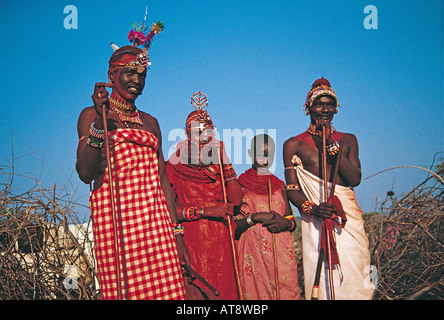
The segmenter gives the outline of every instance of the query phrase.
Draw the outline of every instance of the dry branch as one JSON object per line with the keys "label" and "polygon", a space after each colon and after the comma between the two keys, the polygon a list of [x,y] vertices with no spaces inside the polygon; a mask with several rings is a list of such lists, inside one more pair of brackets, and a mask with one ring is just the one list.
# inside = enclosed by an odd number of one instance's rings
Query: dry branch
{"label": "dry branch", "polygon": [[[93,242],[90,222],[79,224],[77,213],[72,210],[73,203],[66,199],[65,195],[58,195],[56,184],[51,188],[42,188],[38,182],[29,190],[18,195],[13,193],[10,183],[15,179],[8,178],[0,193],[0,299],[98,299],[99,295],[96,289],[93,252]],[[14,174],[2,172],[2,174]]]}
{"label": "dry branch", "polygon": [[377,267],[379,279],[374,299],[388,299],[392,300],[415,299],[444,299],[444,254],[443,224],[444,188],[439,176],[443,174],[442,164],[438,167],[438,171],[400,199],[388,197],[381,206],[380,211],[366,215],[366,231],[369,238],[372,263]]}

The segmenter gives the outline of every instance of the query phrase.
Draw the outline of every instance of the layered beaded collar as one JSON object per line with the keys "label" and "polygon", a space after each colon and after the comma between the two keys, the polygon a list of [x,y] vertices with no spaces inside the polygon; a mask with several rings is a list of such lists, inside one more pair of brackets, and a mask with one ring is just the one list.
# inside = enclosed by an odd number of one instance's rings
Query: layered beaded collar
{"label": "layered beaded collar", "polygon": [[[113,94],[112,93],[109,99],[110,104],[110,108],[115,112],[119,119],[122,123],[127,122],[139,124],[140,125],[144,125],[139,116],[139,113],[135,105],[130,105],[123,99],[118,97]],[[131,112],[130,114],[129,114],[124,111]]]}
{"label": "layered beaded collar", "polygon": [[113,106],[119,109],[127,111],[135,111],[136,109],[136,107],[137,106],[128,104],[123,98],[117,96],[113,93],[111,93],[109,100]]}

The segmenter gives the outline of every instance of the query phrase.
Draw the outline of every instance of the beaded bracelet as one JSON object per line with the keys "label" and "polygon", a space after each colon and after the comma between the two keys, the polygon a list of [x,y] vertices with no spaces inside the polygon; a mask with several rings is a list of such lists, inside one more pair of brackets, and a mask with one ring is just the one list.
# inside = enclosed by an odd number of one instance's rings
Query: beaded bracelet
{"label": "beaded bracelet", "polygon": [[289,215],[284,217],[289,220],[290,220],[290,221],[292,224],[289,230],[287,231],[291,231],[290,232],[294,230],[296,227],[295,219],[293,215]]}
{"label": "beaded bracelet", "polygon": [[197,220],[201,218],[201,214],[203,214],[203,209],[205,208],[198,209],[198,207],[184,207],[182,213],[183,219],[189,221],[193,221]]}
{"label": "beaded bracelet", "polygon": [[286,185],[286,190],[301,190],[300,186],[295,184],[290,184]]}
{"label": "beaded bracelet", "polygon": [[315,204],[309,200],[308,200],[304,201],[304,202],[301,207],[302,208],[302,212],[303,212],[308,215],[312,214],[311,213],[311,210],[312,208]]}
{"label": "beaded bracelet", "polygon": [[101,139],[104,139],[105,137],[105,130],[100,130],[94,127],[95,123],[96,122],[93,122],[90,127],[89,132],[91,136]]}
{"label": "beaded bracelet", "polygon": [[334,156],[339,153],[339,149],[340,147],[338,143],[338,142],[335,141],[335,142],[331,144],[326,147],[327,150],[329,155],[332,156]]}
{"label": "beaded bracelet", "polygon": [[224,165],[223,169],[224,173],[224,177],[226,182],[233,180],[237,178],[237,175],[232,165],[233,164],[226,164],[228,165]]}
{"label": "beaded bracelet", "polygon": [[92,147],[97,149],[101,149],[103,147],[104,143],[104,141],[103,140],[98,142],[93,140],[92,141],[90,135],[88,135],[86,140],[86,144]]}
{"label": "beaded bracelet", "polygon": [[178,235],[184,235],[184,227],[179,223],[173,223],[172,226],[173,235],[175,236]]}

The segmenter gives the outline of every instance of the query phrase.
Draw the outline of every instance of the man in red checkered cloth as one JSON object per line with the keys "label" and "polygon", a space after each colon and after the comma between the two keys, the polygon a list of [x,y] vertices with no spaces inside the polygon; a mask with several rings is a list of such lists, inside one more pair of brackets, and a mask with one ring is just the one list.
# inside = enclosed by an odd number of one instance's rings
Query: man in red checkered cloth
{"label": "man in red checkered cloth", "polygon": [[[174,195],[166,173],[165,164],[161,146],[161,134],[158,122],[155,118],[144,112],[137,110],[135,100],[141,94],[145,84],[145,79],[149,60],[146,52],[134,46],[125,46],[115,51],[111,57],[108,75],[113,87],[109,98],[105,87],[111,84],[96,83],[92,98],[94,105],[83,110],[80,115],[78,122],[79,141],[76,166],[80,179],[87,184],[95,180],[91,200],[97,271],[102,299],[116,299],[120,296],[125,299],[185,299],[184,285],[181,264],[189,263],[189,256],[183,241],[183,234],[177,223]],[[110,184],[104,144],[103,117],[106,117],[109,134],[111,172],[114,194],[110,195]],[[117,219],[117,237],[115,238],[112,218],[111,196],[114,200]],[[120,286],[117,281],[117,261],[119,261],[120,277]],[[106,114],[102,114],[102,104],[107,105]],[[117,240],[118,252],[114,249]],[[173,224],[177,229],[173,234]]]}

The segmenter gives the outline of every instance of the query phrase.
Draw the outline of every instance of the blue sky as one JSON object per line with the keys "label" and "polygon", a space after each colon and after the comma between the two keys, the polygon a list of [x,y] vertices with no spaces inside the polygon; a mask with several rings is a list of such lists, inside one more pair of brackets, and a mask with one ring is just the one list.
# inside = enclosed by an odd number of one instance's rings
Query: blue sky
{"label": "blue sky", "polygon": [[[282,145],[285,140],[304,131],[310,123],[301,106],[313,81],[323,75],[329,80],[342,106],[333,122],[337,130],[356,134],[359,141],[363,178],[396,166],[409,165],[430,168],[436,152],[438,158],[443,156],[443,1],[301,1],[271,1],[255,0],[233,1],[174,0],[126,1],[25,1],[2,1],[0,5],[1,79],[2,101],[0,166],[9,172],[13,148],[16,173],[38,177],[43,186],[49,187],[57,184],[75,200],[86,205],[89,188],[79,180],[74,168],[77,140],[76,123],[81,110],[90,104],[95,82],[107,81],[107,63],[112,52],[110,41],[122,46],[128,44],[127,36],[133,22],[141,22],[148,4],[148,24],[162,19],[165,25],[165,31],[155,38],[150,50],[151,67],[143,95],[137,101],[138,108],[155,116],[162,126],[164,156],[176,141],[168,141],[168,134],[175,129],[184,127],[185,117],[192,111],[190,96],[200,90],[208,96],[208,110],[220,132],[224,129],[265,129],[275,129],[277,138],[276,175],[283,180]],[[412,168],[403,168],[382,173],[364,181],[354,190],[364,211],[374,210],[376,201],[381,202],[389,189],[400,195],[426,179],[427,172]],[[63,22],[66,16],[63,11],[66,5],[75,5],[78,12],[78,29],[65,30]],[[366,30],[363,24],[366,5],[375,5],[378,11],[378,29]],[[33,182],[19,176],[14,181],[15,190],[24,190]],[[239,174],[249,167],[245,162],[234,166]]]}

